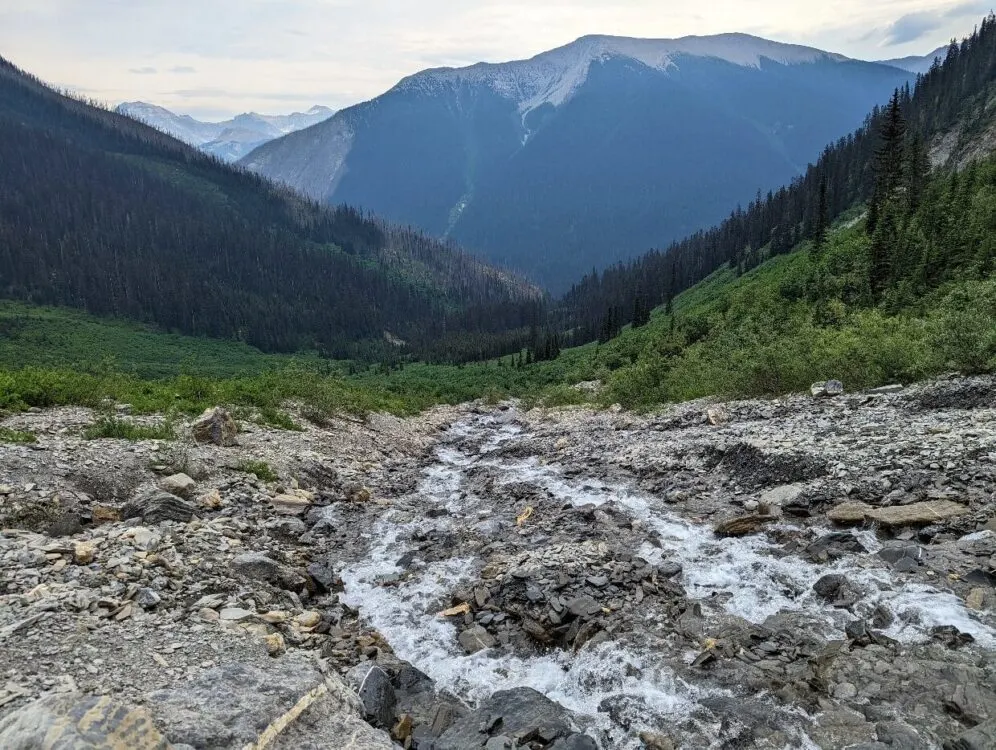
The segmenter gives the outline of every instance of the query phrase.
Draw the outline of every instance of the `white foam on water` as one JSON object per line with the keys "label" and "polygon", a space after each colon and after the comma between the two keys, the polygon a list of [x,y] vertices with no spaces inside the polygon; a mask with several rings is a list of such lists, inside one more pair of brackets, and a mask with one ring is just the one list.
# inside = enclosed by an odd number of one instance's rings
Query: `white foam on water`
{"label": "white foam on water", "polygon": [[[881,602],[898,616],[887,634],[904,642],[925,640],[934,625],[953,625],[986,647],[996,646],[995,633],[973,617],[957,597],[923,584],[903,581],[870,556],[853,555],[833,565],[821,566],[794,556],[776,555],[777,547],[760,534],[738,539],[717,539],[709,526],[683,520],[654,497],[596,480],[565,477],[559,468],[532,460],[506,460],[493,454],[504,443],[522,434],[522,429],[508,419],[488,416],[456,424],[448,433],[453,439],[472,438],[486,431],[475,455],[446,444],[437,449],[438,463],[426,469],[411,508],[403,504],[383,517],[371,534],[368,557],[340,574],[345,585],[342,601],[355,609],[388,640],[397,655],[429,675],[438,686],[473,704],[500,690],[531,686],[595,725],[611,747],[634,748],[633,730],[658,728],[689,718],[704,697],[727,694],[687,684],[651,652],[636,653],[631,645],[611,641],[575,654],[557,651],[531,658],[487,652],[466,656],[457,642],[455,625],[438,616],[455,587],[478,576],[481,561],[458,557],[426,565],[408,577],[384,586],[385,578],[403,573],[396,563],[410,548],[406,542],[415,532],[454,530],[454,517],[426,518],[412,510],[436,503],[456,516],[488,516],[489,503],[464,488],[465,471],[474,465],[501,469],[501,483],[527,482],[536,484],[567,503],[601,505],[611,501],[658,533],[661,548],[647,546],[639,552],[650,562],[674,561],[682,565],[681,583],[692,598],[721,600],[727,612],[758,624],[780,612],[799,612],[837,636],[851,615],[831,607],[816,596],[811,587],[823,574],[843,573],[866,593],[854,610],[865,616]],[[605,703],[633,701],[639,706],[637,721],[629,731],[612,722]],[[856,535],[869,551],[880,548],[870,532]],[[796,747],[814,747],[802,731],[794,728]]]}

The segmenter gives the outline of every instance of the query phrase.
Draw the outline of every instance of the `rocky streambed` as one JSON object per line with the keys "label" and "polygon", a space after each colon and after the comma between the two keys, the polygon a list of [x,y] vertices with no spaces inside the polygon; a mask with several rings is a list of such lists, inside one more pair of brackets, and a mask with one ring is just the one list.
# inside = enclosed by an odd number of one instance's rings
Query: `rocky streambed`
{"label": "rocky streambed", "polygon": [[[3,424],[40,433],[38,446],[0,446],[2,508],[0,622],[4,692],[0,692],[0,739],[104,701],[108,727],[139,727],[140,746],[253,747],[576,748],[996,748],[996,381],[952,378],[912,387],[833,397],[685,404],[648,416],[581,409],[525,411],[513,404],[440,409],[410,422],[381,417],[284,432],[243,424],[235,446],[189,443],[183,457],[189,483],[176,477],[176,445],[81,440],[77,432],[93,416],[78,409],[20,415]],[[279,478],[268,482],[245,474],[246,460],[265,461]]]}

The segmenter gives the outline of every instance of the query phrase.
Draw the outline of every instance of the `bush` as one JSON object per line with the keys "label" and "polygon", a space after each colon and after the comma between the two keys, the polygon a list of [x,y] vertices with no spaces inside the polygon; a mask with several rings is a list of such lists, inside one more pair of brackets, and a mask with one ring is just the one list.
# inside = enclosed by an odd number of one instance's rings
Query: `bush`
{"label": "bush", "polygon": [[137,424],[133,422],[105,416],[85,429],[82,436],[87,440],[102,439],[120,439],[132,441],[151,440],[172,440],[176,438],[176,432],[172,421],[168,420],[160,424],[148,426]]}
{"label": "bush", "polygon": [[263,461],[253,461],[244,461],[236,467],[237,470],[254,476],[261,481],[266,482],[273,482],[278,481],[279,477],[269,464]]}
{"label": "bush", "polygon": [[0,427],[0,443],[17,444],[30,444],[36,442],[36,437],[32,432],[23,431]]}

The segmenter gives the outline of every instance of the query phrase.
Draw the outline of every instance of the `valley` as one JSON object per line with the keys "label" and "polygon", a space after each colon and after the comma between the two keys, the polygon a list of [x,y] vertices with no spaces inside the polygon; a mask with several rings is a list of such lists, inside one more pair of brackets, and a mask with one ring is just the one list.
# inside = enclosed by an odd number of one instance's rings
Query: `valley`
{"label": "valley", "polygon": [[[301,4],[253,10],[177,42],[149,30],[138,60],[91,80],[131,93],[117,110],[0,60],[0,748],[104,750],[689,750],[993,750],[996,746],[996,64],[996,15],[988,14],[969,36],[922,57],[911,45],[967,13],[966,6],[905,16],[847,43],[880,63],[737,32],[649,39],[595,33],[527,59],[464,65],[465,54],[413,15],[312,35],[290,23],[310,10],[358,20],[365,8]],[[388,70],[402,50],[425,68],[357,106],[205,123],[144,102],[205,100],[203,111],[270,110],[268,102],[342,101]],[[358,47],[332,98],[322,94],[337,55],[356,38],[379,55],[374,66]],[[87,77],[117,48],[90,55],[64,44]],[[233,88],[165,88],[217,75]]]}

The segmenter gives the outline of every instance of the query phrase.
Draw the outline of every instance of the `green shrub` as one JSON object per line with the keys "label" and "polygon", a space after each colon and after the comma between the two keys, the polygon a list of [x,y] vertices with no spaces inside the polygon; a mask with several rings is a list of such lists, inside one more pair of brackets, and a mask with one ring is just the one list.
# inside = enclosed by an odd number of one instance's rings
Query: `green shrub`
{"label": "green shrub", "polygon": [[176,438],[176,432],[172,421],[168,420],[159,424],[151,425],[140,425],[130,421],[108,417],[103,417],[93,424],[84,429],[83,436],[86,440],[103,439],[119,439],[132,441],[151,440],[172,440]]}
{"label": "green shrub", "polygon": [[241,463],[235,468],[239,471],[256,476],[260,481],[267,482],[274,482],[280,479],[278,475],[267,462],[261,461],[249,460]]}
{"label": "green shrub", "polygon": [[17,444],[30,444],[36,442],[37,438],[33,433],[26,431],[22,431],[8,428],[0,427],[0,443]]}

